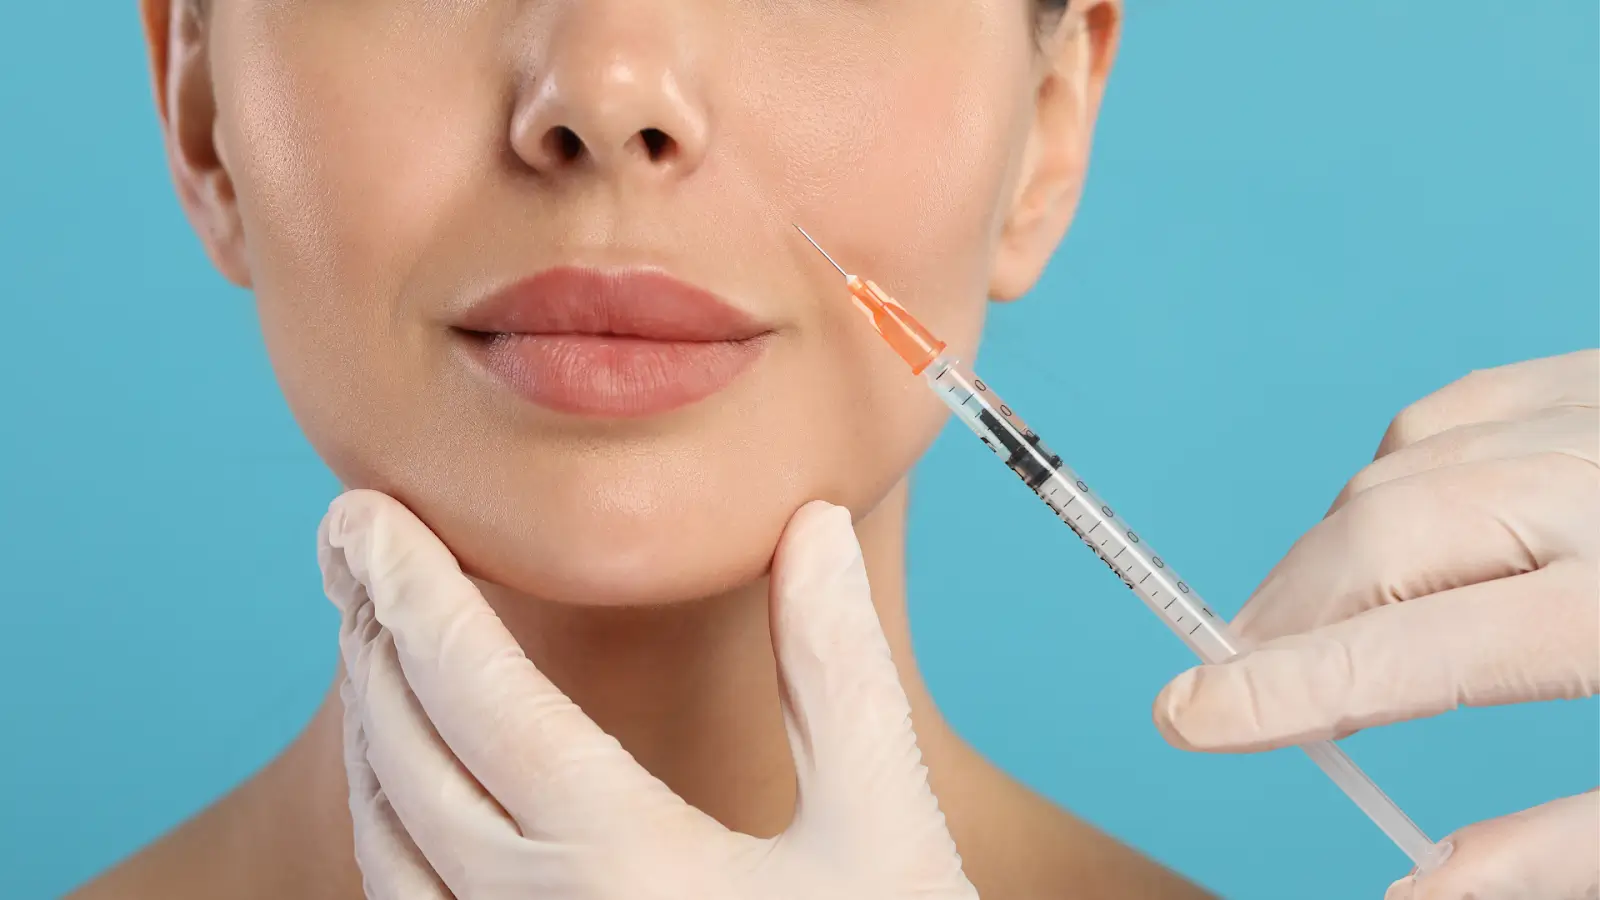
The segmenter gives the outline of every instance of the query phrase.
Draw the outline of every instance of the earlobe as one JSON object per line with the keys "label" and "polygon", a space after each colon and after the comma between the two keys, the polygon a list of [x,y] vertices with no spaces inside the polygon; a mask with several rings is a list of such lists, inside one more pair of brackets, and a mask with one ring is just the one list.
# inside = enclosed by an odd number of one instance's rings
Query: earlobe
{"label": "earlobe", "polygon": [[1044,69],[1035,98],[1034,118],[1011,206],[1000,233],[991,275],[990,298],[1000,301],[1014,300],[1029,291],[1040,277],[1070,225],[1082,193],[1095,123],[1120,32],[1121,13],[1120,0],[1092,0],[1063,19],[1044,47]]}
{"label": "earlobe", "polygon": [[237,200],[218,137],[215,94],[209,55],[208,24],[193,0],[142,0],[141,9],[156,101],[169,163],[180,202],[214,264],[227,279],[244,288],[251,285]]}

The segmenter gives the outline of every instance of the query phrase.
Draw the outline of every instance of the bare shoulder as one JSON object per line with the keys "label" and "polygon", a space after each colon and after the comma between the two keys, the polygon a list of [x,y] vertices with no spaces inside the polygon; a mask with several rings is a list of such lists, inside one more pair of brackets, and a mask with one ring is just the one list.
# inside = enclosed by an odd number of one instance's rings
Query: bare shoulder
{"label": "bare shoulder", "polygon": [[1057,806],[973,753],[974,762],[962,767],[963,775],[936,786],[969,877],[985,900],[1044,900],[1069,897],[1085,900],[1212,900],[1213,894]]}
{"label": "bare shoulder", "polygon": [[219,886],[211,860],[218,858],[207,847],[207,827],[216,814],[213,808],[190,820],[156,842],[134,854],[66,896],[65,900],[188,900],[192,898],[227,896],[216,892]]}
{"label": "bare shoulder", "polygon": [[303,815],[298,794],[285,784],[259,774],[153,843],[69,895],[66,900],[275,900],[291,896],[297,900],[340,900],[363,895],[348,836],[348,820],[320,822]]}

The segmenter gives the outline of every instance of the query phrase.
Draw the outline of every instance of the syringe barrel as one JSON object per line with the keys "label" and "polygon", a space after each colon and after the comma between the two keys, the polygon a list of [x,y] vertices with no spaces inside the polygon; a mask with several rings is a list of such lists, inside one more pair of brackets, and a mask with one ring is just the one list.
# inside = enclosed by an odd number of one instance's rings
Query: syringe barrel
{"label": "syringe barrel", "polygon": [[1037,434],[981,379],[958,361],[941,355],[923,372],[924,379],[945,404],[1028,485],[1152,612],[1156,613],[1204,662],[1222,662],[1236,655],[1239,649],[1225,623],[1183,579],[1067,465],[1043,443]]}

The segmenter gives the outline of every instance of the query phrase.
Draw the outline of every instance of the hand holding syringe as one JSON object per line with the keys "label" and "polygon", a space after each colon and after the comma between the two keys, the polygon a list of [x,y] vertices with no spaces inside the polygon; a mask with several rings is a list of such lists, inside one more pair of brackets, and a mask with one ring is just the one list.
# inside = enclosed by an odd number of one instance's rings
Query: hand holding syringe
{"label": "hand holding syringe", "polygon": [[[1033,490],[1123,582],[1206,663],[1222,663],[1239,654],[1241,648],[1224,621],[1098,496],[969,368],[943,353],[946,346],[877,285],[845,271],[802,229],[795,227],[844,277],[851,297],[879,334],[941,400]],[[1330,740],[1301,745],[1324,772],[1424,871],[1440,865],[1450,855],[1449,843],[1435,844]]]}

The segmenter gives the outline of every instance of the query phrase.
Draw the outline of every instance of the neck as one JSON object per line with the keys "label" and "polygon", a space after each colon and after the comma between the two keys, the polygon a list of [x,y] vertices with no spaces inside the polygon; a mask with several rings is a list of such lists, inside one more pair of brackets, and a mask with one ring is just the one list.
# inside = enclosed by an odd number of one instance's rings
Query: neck
{"label": "neck", "polygon": [[[591,608],[536,602],[488,588],[484,593],[532,661],[646,768],[689,802],[733,829],[758,836],[776,835],[788,825],[794,810],[795,774],[779,705],[778,679],[769,626],[766,579],[726,595],[652,608]],[[953,742],[931,701],[913,659],[905,599],[904,549],[907,487],[902,481],[880,505],[856,524],[876,607],[909,698],[925,758],[932,768]],[[341,705],[335,688],[308,729],[262,779],[275,782],[267,797],[287,791],[314,805],[294,818],[315,820],[318,833],[337,830],[341,840],[318,842],[329,849],[349,847],[340,729]]]}

